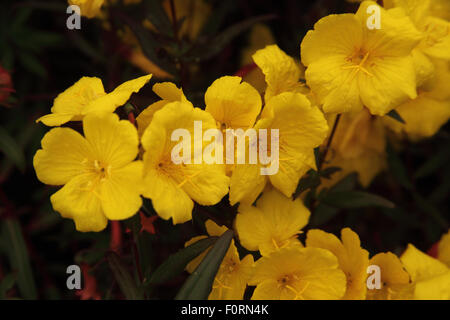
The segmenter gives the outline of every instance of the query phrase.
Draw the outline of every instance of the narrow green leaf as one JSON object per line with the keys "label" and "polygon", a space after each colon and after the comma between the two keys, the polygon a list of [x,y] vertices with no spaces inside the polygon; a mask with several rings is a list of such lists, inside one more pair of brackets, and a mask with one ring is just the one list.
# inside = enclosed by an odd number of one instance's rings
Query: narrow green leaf
{"label": "narrow green leaf", "polygon": [[444,147],[427,161],[415,172],[414,176],[416,179],[425,177],[435,172],[449,161],[450,157],[450,150],[449,146],[444,146]]}
{"label": "narrow green leaf", "polygon": [[141,291],[137,287],[135,282],[118,255],[114,252],[110,252],[107,256],[108,263],[121,290],[126,299],[131,300],[141,300],[143,299]]}
{"label": "narrow green leaf", "polygon": [[353,208],[357,208],[377,206],[391,208],[396,206],[390,201],[380,196],[361,191],[346,191],[344,192],[330,192],[321,198],[321,201],[326,204],[333,207],[350,209]]}
{"label": "narrow green leaf", "polygon": [[389,113],[385,114],[390,117],[403,124],[407,123],[405,121],[395,109],[391,110]]}
{"label": "narrow green leaf", "polygon": [[447,221],[443,216],[439,210],[418,193],[416,192],[412,192],[412,193],[414,200],[419,208],[426,214],[433,218],[438,225],[443,229],[441,230],[448,230],[449,226],[448,222]]}
{"label": "narrow green leaf", "polygon": [[326,178],[327,179],[331,179],[331,176],[335,173],[342,170],[340,167],[328,167],[324,169],[322,169],[319,173],[320,177]]}
{"label": "narrow green leaf", "polygon": [[276,18],[276,15],[269,14],[255,17],[238,23],[228,28],[224,31],[212,39],[208,39],[199,44],[193,49],[191,54],[183,59],[186,61],[195,61],[197,62],[208,59],[219,53],[237,36],[252,26],[256,23],[270,20]]}
{"label": "narrow green leaf", "polygon": [[23,153],[22,149],[4,128],[0,126],[0,150],[5,154],[7,158],[15,164],[17,168],[23,172],[25,169],[25,157]]}
{"label": "narrow green leaf", "polygon": [[37,292],[28,254],[28,250],[23,237],[21,227],[19,223],[16,219],[9,219],[3,219],[3,234],[6,244],[5,248],[7,251],[12,270],[17,271],[17,284],[22,297],[25,299],[37,299]]}
{"label": "narrow green leaf", "polygon": [[211,246],[217,241],[217,237],[209,237],[211,238],[202,239],[180,250],[172,255],[155,270],[151,276],[149,283],[152,284],[156,284],[163,283],[176,276],[180,274],[185,268],[188,263],[199,255]]}
{"label": "narrow green leaf", "polygon": [[302,178],[301,178],[293,195],[294,199],[298,197],[300,194],[309,189],[315,188],[319,186],[320,184],[320,179],[319,175],[316,171],[312,170],[311,170]]}
{"label": "narrow green leaf", "polygon": [[4,299],[6,298],[6,294],[14,285],[16,281],[16,277],[14,273],[10,273],[3,278],[0,283],[0,299]]}
{"label": "narrow green leaf", "polygon": [[230,245],[233,235],[233,230],[227,230],[217,241],[212,249],[208,253],[197,268],[188,278],[174,299],[178,300],[206,300],[212,289],[213,282],[222,261]]}
{"label": "narrow green leaf", "polygon": [[356,186],[357,182],[357,177],[358,177],[357,173],[351,173],[343,178],[339,181],[333,186],[331,187],[330,191],[333,192],[340,192],[353,190]]}
{"label": "narrow green leaf", "polygon": [[390,170],[396,181],[402,185],[405,188],[409,190],[413,189],[413,186],[408,176],[406,169],[403,164],[403,163],[391,145],[388,142],[387,147],[388,162]]}
{"label": "narrow green leaf", "polygon": [[46,78],[46,70],[35,56],[25,51],[20,50],[22,51],[18,51],[18,57],[21,63],[24,67],[24,68],[38,76],[42,78]]}
{"label": "narrow green leaf", "polygon": [[[146,11],[147,13],[147,17],[150,21],[156,28],[160,32],[170,37],[173,37],[173,27],[171,21],[168,16],[161,3],[161,1],[157,0],[150,0],[146,1],[147,7]],[[181,17],[177,17],[178,20]]]}

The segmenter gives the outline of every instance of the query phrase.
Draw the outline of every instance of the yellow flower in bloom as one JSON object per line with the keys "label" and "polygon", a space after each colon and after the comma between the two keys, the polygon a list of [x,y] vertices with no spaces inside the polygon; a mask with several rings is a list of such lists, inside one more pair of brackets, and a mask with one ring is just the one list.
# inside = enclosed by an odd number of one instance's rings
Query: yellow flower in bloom
{"label": "yellow flower in bloom", "polygon": [[342,243],[335,235],[316,229],[307,232],[306,246],[325,249],[330,251],[337,257],[339,264],[339,268],[345,273],[347,281],[347,288],[345,294],[342,298],[347,300],[351,299],[364,300],[366,296],[366,288],[367,268],[369,264],[369,252],[361,248],[360,240],[357,234],[348,228],[341,229],[341,235]]}
{"label": "yellow flower in bloom", "polygon": [[265,100],[266,104],[272,97],[284,92],[297,92],[306,93],[306,87],[299,80],[303,72],[296,61],[285,53],[276,45],[269,45],[263,49],[259,50],[253,55],[253,59],[256,64],[262,71],[265,76],[265,80],[267,84],[265,95]]}
{"label": "yellow flower in bloom", "polygon": [[221,129],[246,129],[250,128],[254,125],[256,118],[260,113],[262,104],[260,94],[250,84],[243,82],[241,78],[236,76],[226,76],[215,80],[207,90],[205,96],[206,111],[212,115]]}
{"label": "yellow flower in bloom", "polygon": [[[210,236],[214,236],[219,237],[229,229],[225,226],[219,226],[214,222],[211,220],[207,220],[205,223],[206,230],[208,235]],[[194,271],[203,259],[207,253],[210,249],[209,247],[207,250],[206,250],[194,259],[186,266],[186,270],[190,273],[194,272]],[[189,240],[185,243],[185,247],[190,245],[202,239],[204,239],[208,237],[206,236],[202,235],[200,236],[196,236]]]}
{"label": "yellow flower in bloom", "polygon": [[170,82],[165,82],[161,83],[157,83],[153,86],[153,90],[162,100],[156,102],[152,104],[140,113],[136,119],[138,126],[138,132],[141,137],[145,130],[151,122],[153,117],[154,113],[164,107],[168,103],[177,101],[190,104],[190,103],[185,96],[181,88],[177,88],[175,84]]}
{"label": "yellow flower in bloom", "polygon": [[346,277],[342,270],[339,269],[337,259],[330,251],[318,248],[309,248],[293,247],[289,248],[284,248],[274,252],[270,255],[259,259],[255,264],[252,276],[248,284],[256,286],[252,298],[254,300],[307,300],[324,299],[334,300],[339,299],[344,295],[346,288]]}
{"label": "yellow flower in bloom", "polygon": [[241,260],[233,239],[229,248],[221,264],[214,280],[213,287],[208,299],[213,300],[242,300],[249,279],[251,275],[252,269],[254,263],[253,256],[249,254],[247,255]]}
{"label": "yellow flower in bloom", "polygon": [[397,134],[406,136],[412,140],[417,140],[433,136],[450,118],[450,63],[447,61],[442,61],[434,60],[433,62],[436,67],[433,78],[425,82],[419,89],[417,98],[400,105],[395,109],[406,123],[403,124],[387,116],[382,118],[383,123]]}
{"label": "yellow flower in bloom", "polygon": [[437,0],[393,0],[394,7],[395,6],[403,9],[411,19],[418,30],[424,34],[423,39],[418,46],[418,50],[419,50],[431,57],[450,60],[450,23],[447,21],[433,16],[432,5]]}
{"label": "yellow flower in bloom", "polygon": [[259,250],[262,255],[265,256],[281,248],[295,246],[302,246],[297,237],[303,227],[308,223],[310,212],[304,205],[300,198],[293,200],[286,197],[275,189],[264,192],[262,196],[256,201],[256,207],[251,205],[241,204],[238,209],[238,214],[235,221],[235,228],[241,244],[247,249],[253,251]]}
{"label": "yellow flower in bloom", "polygon": [[64,217],[74,219],[77,231],[99,231],[105,228],[108,220],[120,220],[128,218],[136,213],[141,206],[142,202],[140,195],[142,187],[142,161],[134,161],[138,153],[138,136],[135,128],[129,121],[119,120],[117,115],[111,113],[87,115],[83,120],[84,137],[77,132],[69,128],[54,128],[47,133],[42,140],[42,148],[36,152],[33,162],[38,179],[44,183],[52,185],[65,185],[59,191],[52,195],[50,199],[54,209]]}
{"label": "yellow flower in bloom", "polygon": [[420,300],[450,300],[450,270],[448,266],[438,260],[433,258],[417,249],[413,245],[409,244],[406,251],[402,255],[400,258],[407,271],[410,275],[411,279],[414,284],[414,298]]}
{"label": "yellow flower in bloom", "polygon": [[274,44],[275,40],[273,35],[269,27],[265,25],[261,24],[255,24],[250,31],[249,40],[248,46],[242,50],[241,62],[240,66],[246,68],[248,67],[252,69],[247,74],[243,76],[243,80],[249,83],[261,94],[263,94],[266,88],[265,77],[260,68],[253,68],[253,64],[254,62],[252,57],[255,52],[260,49],[264,49],[266,46]]}
{"label": "yellow flower in bloom", "polygon": [[55,98],[53,107],[51,109],[52,113],[39,118],[37,122],[41,121],[48,126],[58,126],[70,121],[77,121],[82,120],[84,116],[91,113],[104,112],[113,112],[118,107],[124,104],[128,101],[132,93],[137,92],[150,80],[151,75],[147,75],[124,83],[119,86],[113,91],[109,93],[105,93],[101,79],[94,77],[83,77],[73,85]]}
{"label": "yellow flower in bloom", "polygon": [[437,256],[438,260],[439,260],[444,263],[449,267],[450,267],[450,230],[447,234],[443,235],[438,245],[438,252]]}
{"label": "yellow flower in bloom", "polygon": [[301,44],[301,56],[303,64],[308,67],[305,74],[307,84],[311,89],[326,113],[339,113],[351,111],[358,111],[365,105],[373,115],[383,115],[409,98],[414,99],[417,95],[415,70],[410,51],[421,41],[421,36],[408,17],[398,8],[387,10],[380,8],[381,29],[370,30],[367,26],[369,15],[365,12],[369,5],[377,5],[372,1],[364,1],[356,14],[348,14],[330,15],[319,20],[315,25],[314,30],[308,31]]}
{"label": "yellow flower in bloom", "polygon": [[[257,117],[260,113],[262,104],[260,95],[251,85],[245,82],[241,82],[242,78],[235,76],[226,76],[215,80],[207,90],[205,94],[205,102],[206,106],[205,111],[209,112],[216,121],[218,127],[222,130],[224,139],[226,136],[226,129],[241,129],[245,130],[253,126]],[[224,162],[235,164],[237,152],[235,151],[233,155],[224,154]],[[233,150],[237,150],[236,145],[236,139],[229,141],[235,146],[224,146]],[[235,165],[227,165],[227,174],[230,174]],[[227,155],[233,159],[227,159]]]}
{"label": "yellow flower in bloom", "polygon": [[[214,281],[212,290],[209,296],[209,300],[241,300],[243,296],[252,268],[254,262],[252,255],[246,255],[241,261],[233,239],[229,248],[222,262]],[[207,232],[210,236],[220,236],[228,229],[224,226],[220,227],[211,220],[207,220],[205,224]],[[195,270],[210,249],[209,247],[208,249],[198,256],[187,265],[186,269],[190,274]],[[206,238],[206,236],[197,236],[185,243],[185,247],[202,239]]]}
{"label": "yellow flower in bloom", "polygon": [[403,266],[399,258],[392,253],[388,252],[386,253],[380,253],[371,258],[369,264],[377,266],[380,268],[380,276],[381,288],[367,289],[367,300],[400,300],[412,298],[412,287],[410,283],[410,276]]}
{"label": "yellow flower in bloom", "polygon": [[325,118],[318,108],[311,105],[309,101],[303,94],[286,92],[270,99],[264,108],[261,119],[255,124],[254,129],[267,129],[267,150],[270,151],[271,129],[278,129],[279,139],[279,171],[272,175],[261,175],[260,167],[264,166],[260,163],[250,164],[247,160],[246,164],[237,164],[231,177],[230,186],[230,202],[233,206],[238,202],[252,204],[264,188],[268,181],[277,189],[281,191],[285,196],[290,197],[296,189],[299,179],[311,168],[315,169],[316,167],[313,149],[322,143],[326,136],[328,128]]}
{"label": "yellow flower in bloom", "polygon": [[105,0],[70,0],[67,2],[71,5],[76,5],[80,7],[81,15],[86,17],[89,18],[93,18],[100,15],[102,6],[105,2]]}
{"label": "yellow flower in bloom", "polygon": [[[151,199],[155,210],[161,218],[168,220],[172,218],[174,224],[186,222],[192,218],[193,200],[202,205],[213,205],[217,203],[228,193],[229,179],[225,174],[225,166],[218,164],[208,164],[203,162],[196,164],[198,158],[194,159],[195,152],[191,152],[191,164],[182,163],[177,164],[172,161],[172,149],[179,143],[170,139],[175,129],[186,129],[191,135],[191,146],[201,143],[203,132],[209,129],[217,129],[215,121],[209,113],[198,108],[194,108],[190,103],[182,102],[171,102],[158,111],[154,113],[152,121],[145,131],[142,137],[142,144],[145,150],[143,158],[144,164],[144,183],[145,187],[144,196]],[[198,138],[194,133],[194,121],[202,121],[202,132]],[[200,145],[203,151],[204,145]]]}
{"label": "yellow flower in bloom", "polygon": [[[385,149],[386,139],[384,126],[380,118],[372,116],[365,108],[359,112],[342,114],[336,129],[331,145],[331,149],[327,154],[325,161],[326,167],[340,167],[341,170],[333,174],[331,180],[323,179],[323,186],[331,186],[342,178],[352,172],[357,172],[360,183],[366,188],[376,175],[386,167],[386,156]],[[334,115],[329,117],[331,127],[336,118]]]}

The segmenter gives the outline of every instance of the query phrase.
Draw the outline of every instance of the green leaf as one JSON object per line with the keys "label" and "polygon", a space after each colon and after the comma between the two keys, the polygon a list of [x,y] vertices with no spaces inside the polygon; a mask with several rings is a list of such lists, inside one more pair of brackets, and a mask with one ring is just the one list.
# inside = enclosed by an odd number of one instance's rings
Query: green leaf
{"label": "green leaf", "polygon": [[441,230],[447,231],[449,227],[447,220],[446,220],[438,209],[418,193],[416,192],[412,192],[412,195],[414,200],[419,208],[426,214],[433,218],[438,225],[443,229]]}
{"label": "green leaf", "polygon": [[435,172],[444,165],[449,162],[450,156],[450,150],[449,146],[444,146],[444,147],[427,161],[416,171],[414,176],[416,179],[425,177]]}
{"label": "green leaf", "polygon": [[413,190],[413,186],[408,176],[406,169],[403,164],[403,163],[400,158],[391,145],[388,142],[387,147],[388,162],[390,170],[390,171],[394,177],[397,182],[405,188],[409,190]]}
{"label": "green leaf", "polygon": [[19,170],[23,172],[25,169],[25,157],[23,153],[22,149],[16,142],[3,127],[0,127],[0,150],[5,154],[8,159],[14,163]]}
{"label": "green leaf", "polygon": [[326,168],[321,170],[319,173],[320,176],[327,179],[331,179],[331,176],[335,173],[342,170],[340,167],[328,167]]}
{"label": "green leaf", "polygon": [[202,36],[209,36],[217,33],[220,27],[229,13],[236,7],[236,0],[228,0],[219,2],[209,16],[207,21],[204,24],[199,34]]}
{"label": "green leaf", "polygon": [[323,203],[319,203],[311,216],[311,220],[309,225],[312,227],[316,227],[324,224],[331,220],[332,218],[336,216],[339,211],[338,209],[327,205]]}
{"label": "green leaf", "polygon": [[401,117],[399,113],[394,109],[392,110],[388,113],[386,115],[394,119],[403,124],[406,124],[405,120]]}
{"label": "green leaf", "polygon": [[121,21],[128,25],[137,38],[144,54],[149,60],[156,64],[164,70],[171,74],[175,74],[176,70],[173,63],[167,59],[163,59],[158,53],[162,49],[158,42],[150,31],[145,28],[138,22],[119,11],[112,11],[114,16],[115,16]]}
{"label": "green leaf", "polygon": [[[174,37],[172,23],[161,4],[161,1],[157,0],[149,0],[145,2],[147,6],[146,13],[147,11],[147,17],[159,32],[164,34],[170,37]],[[178,20],[181,17],[177,17]]]}
{"label": "green leaf", "polygon": [[233,230],[227,230],[217,241],[212,249],[207,254],[200,264],[186,281],[174,299],[178,300],[206,300],[211,292],[214,279],[225,255],[230,245],[233,235]]}
{"label": "green leaf", "polygon": [[24,67],[27,70],[32,73],[33,73],[39,77],[44,78],[46,77],[46,70],[35,56],[25,51],[21,50],[19,51],[18,52],[18,57],[21,63]]}
{"label": "green leaf", "polygon": [[199,255],[211,246],[217,241],[217,237],[210,237],[205,239],[202,239],[180,250],[172,255],[155,270],[151,276],[149,283],[152,284],[158,284],[163,283],[180,274],[185,268],[188,263]]}
{"label": "green leaf", "polygon": [[197,62],[208,59],[214,56],[219,53],[237,36],[255,24],[259,22],[267,21],[275,18],[277,15],[270,14],[255,17],[238,23],[228,28],[214,38],[210,40],[206,40],[199,44],[194,48],[189,56],[182,58],[188,62],[193,61]]}
{"label": "green leaf", "polygon": [[293,197],[294,199],[298,197],[300,194],[309,189],[317,188],[320,184],[320,179],[319,175],[316,171],[312,170],[310,170],[307,174],[307,175],[300,179],[295,192],[294,191]]}
{"label": "green leaf", "polygon": [[351,173],[339,181],[333,186],[331,187],[330,191],[332,192],[336,192],[341,191],[339,192],[345,191],[349,191],[355,189],[357,182],[358,173]]}
{"label": "green leaf", "polygon": [[375,206],[391,208],[396,206],[390,201],[380,196],[361,191],[346,191],[344,192],[330,192],[323,196],[320,200],[324,203],[330,206],[340,208],[350,209],[355,208],[370,207]]}
{"label": "green leaf", "polygon": [[6,298],[6,294],[14,285],[16,281],[16,277],[14,273],[10,273],[4,277],[0,283],[0,299],[4,299]]}
{"label": "green leaf", "polygon": [[11,266],[11,269],[17,272],[17,284],[21,294],[24,299],[37,299],[37,292],[29,258],[28,250],[23,237],[20,223],[15,219],[8,218],[3,220],[3,226],[2,230],[3,238],[6,244],[5,248],[7,252]]}
{"label": "green leaf", "polygon": [[114,252],[110,252],[107,256],[108,263],[121,290],[126,299],[131,300],[142,300],[143,298],[141,291],[137,287],[135,282],[125,266],[118,255]]}

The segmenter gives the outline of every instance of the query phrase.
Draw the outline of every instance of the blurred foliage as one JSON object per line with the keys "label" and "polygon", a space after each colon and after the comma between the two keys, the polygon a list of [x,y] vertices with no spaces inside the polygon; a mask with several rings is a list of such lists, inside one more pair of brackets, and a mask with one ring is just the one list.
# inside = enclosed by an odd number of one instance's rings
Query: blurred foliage
{"label": "blurred foliage", "polygon": [[[212,238],[182,251],[185,241],[198,234],[205,234],[204,221],[208,219],[230,226],[237,208],[229,208],[227,197],[215,206],[206,208],[195,207],[193,221],[173,227],[170,222],[157,219],[154,223],[155,235],[142,230],[139,214],[122,223],[123,241],[120,256],[110,251],[110,233],[80,233],[75,231],[72,221],[63,219],[51,208],[49,197],[56,189],[45,186],[36,179],[32,164],[33,155],[39,147],[46,128],[34,120],[49,111],[53,98],[83,76],[96,76],[103,79],[107,91],[127,79],[143,74],[123,57],[125,48],[116,31],[129,27],[138,39],[145,55],[161,68],[174,76],[173,81],[182,86],[186,96],[197,106],[202,107],[204,90],[219,76],[237,73],[240,68],[241,50],[248,44],[248,30],[254,23],[263,21],[270,27],[279,46],[292,57],[298,57],[300,41],[308,29],[323,15],[354,10],[354,5],[338,0],[297,1],[240,0],[210,1],[212,12],[196,38],[180,37],[158,0],[145,1],[141,4],[124,7],[119,4],[109,10],[110,27],[105,28],[105,21],[83,18],[81,30],[67,30],[66,2],[62,1],[19,1],[5,0],[0,2],[0,65],[11,74],[13,90],[8,98],[9,107],[0,107],[0,298],[78,299],[74,292],[66,289],[66,266],[85,263],[91,267],[89,272],[95,276],[103,298],[173,298],[187,278],[183,265],[217,240]],[[435,137],[415,144],[388,145],[389,170],[378,176],[367,191],[358,185],[355,175],[349,175],[329,190],[315,191],[321,180],[328,178],[340,168],[329,168],[320,172],[310,171],[300,182],[295,195],[304,194],[313,214],[308,228],[319,227],[325,231],[337,233],[346,225],[360,234],[362,245],[371,252],[389,251],[400,252],[409,241],[425,252],[449,228],[450,158],[450,129],[448,123]],[[132,97],[132,104],[138,111],[155,101],[156,97],[147,86],[139,99]],[[164,260],[175,254],[178,265],[162,270]],[[150,202],[145,200],[144,216],[155,216]],[[141,21],[148,18],[159,32],[143,28]],[[152,272],[160,273],[164,281],[152,282]],[[182,25],[186,17],[178,17],[176,25]],[[210,269],[197,277],[210,277]],[[189,284],[205,279],[191,279]]]}

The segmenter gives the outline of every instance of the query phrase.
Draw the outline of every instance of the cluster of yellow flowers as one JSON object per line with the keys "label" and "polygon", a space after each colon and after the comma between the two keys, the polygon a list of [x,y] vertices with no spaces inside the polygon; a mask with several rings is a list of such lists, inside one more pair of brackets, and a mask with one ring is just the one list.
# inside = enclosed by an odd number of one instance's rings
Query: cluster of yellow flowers
{"label": "cluster of yellow flowers", "polygon": [[[311,169],[316,169],[314,149],[325,144],[338,114],[340,118],[331,147],[335,150],[325,164],[344,168],[335,178],[356,170],[362,184],[366,186],[385,165],[385,143],[388,132],[416,140],[433,135],[450,117],[450,26],[448,21],[436,16],[430,0],[393,0],[380,7],[381,29],[367,28],[367,7],[378,4],[372,1],[363,1],[355,14],[330,15],[319,20],[301,42],[301,64],[286,54],[276,45],[269,45],[253,54],[252,59],[264,76],[263,96],[254,86],[236,76],[224,76],[213,82],[204,95],[205,109],[194,107],[180,88],[171,82],[156,83],[152,90],[162,99],[147,107],[137,118],[137,128],[127,120],[121,120],[113,111],[127,102],[133,92],[137,92],[151,79],[149,75],[126,82],[107,94],[99,78],[84,77],[56,98],[50,114],[37,119],[48,126],[55,126],[43,137],[42,146],[33,159],[38,179],[44,183],[63,187],[51,196],[52,207],[64,217],[74,219],[78,231],[100,231],[106,227],[108,220],[123,220],[137,213],[142,204],[142,196],[150,199],[158,216],[176,224],[191,220],[194,202],[207,206],[217,204],[228,192],[230,205],[240,204],[234,225],[240,244],[250,251],[259,251],[262,257],[255,262],[250,254],[241,260],[233,242],[218,272],[210,299],[242,299],[246,285],[256,286],[252,299],[342,299],[450,298],[450,234],[442,238],[438,259],[431,258],[410,245],[400,258],[391,253],[380,253],[370,259],[367,251],[361,248],[359,237],[349,229],[343,229],[341,239],[320,230],[310,230],[303,245],[296,236],[308,222],[310,213],[300,200],[291,198],[301,177]],[[261,163],[236,165],[196,163],[193,155],[190,163],[175,164],[170,157],[175,144],[170,135],[176,129],[186,129],[194,139],[194,121],[202,121],[202,129],[279,129],[279,172],[270,176],[260,175]],[[367,268],[371,263],[381,268],[382,289],[366,290]],[[209,235],[219,235],[227,229],[208,221],[206,225]],[[60,126],[70,121],[82,121],[83,135],[70,128]],[[100,8],[102,1],[77,1],[94,11]],[[404,125],[386,115],[394,109],[405,121]],[[191,272],[199,262],[199,257],[186,267]]]}
{"label": "cluster of yellow flowers", "polygon": [[[293,200],[287,198],[273,188],[265,192],[257,201],[255,206],[240,204],[235,222],[235,228],[241,245],[251,251],[259,251],[261,257],[255,262],[251,254],[240,259],[237,249],[233,241],[230,246],[215,278],[213,288],[208,299],[242,299],[247,285],[256,287],[251,298],[256,300],[297,299],[373,299],[450,299],[450,232],[443,236],[438,246],[437,259],[422,252],[410,244],[400,258],[391,252],[379,253],[369,259],[369,252],[362,248],[358,235],[349,228],[341,229],[341,240],[334,235],[317,229],[307,231],[305,245],[298,240],[297,235],[308,222],[310,212],[299,199]],[[371,264],[380,268],[380,287],[368,288],[368,268]],[[205,225],[209,236],[220,236],[228,229],[208,220]],[[207,253],[203,253],[189,264],[185,270],[191,273]],[[207,236],[197,236],[188,241],[187,246]]]}

